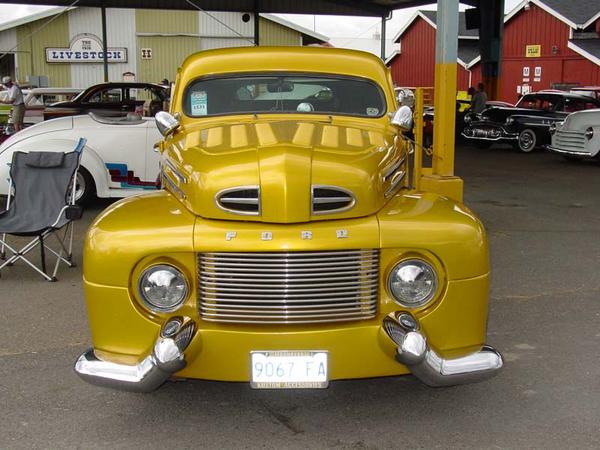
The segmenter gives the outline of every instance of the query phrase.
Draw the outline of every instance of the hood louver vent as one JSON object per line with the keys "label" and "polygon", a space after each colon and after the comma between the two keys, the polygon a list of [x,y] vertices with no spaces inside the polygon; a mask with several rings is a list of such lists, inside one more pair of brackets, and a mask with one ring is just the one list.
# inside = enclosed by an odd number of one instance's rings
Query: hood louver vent
{"label": "hood louver vent", "polygon": [[349,210],[355,205],[356,201],[353,193],[343,188],[332,186],[313,186],[311,199],[312,203],[311,207],[313,215],[338,213]]}
{"label": "hood louver vent", "polygon": [[217,193],[215,200],[218,207],[223,210],[232,213],[242,215],[249,215],[256,216],[260,215],[260,191],[258,186],[242,186],[233,188],[226,189]]}

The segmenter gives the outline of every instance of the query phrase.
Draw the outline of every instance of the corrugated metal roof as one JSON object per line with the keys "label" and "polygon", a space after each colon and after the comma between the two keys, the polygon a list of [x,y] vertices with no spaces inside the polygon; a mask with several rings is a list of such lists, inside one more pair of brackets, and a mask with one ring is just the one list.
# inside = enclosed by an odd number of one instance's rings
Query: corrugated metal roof
{"label": "corrugated metal roof", "polygon": [[480,55],[479,46],[479,42],[476,40],[471,40],[459,39],[458,44],[457,56],[464,64],[468,65],[476,58]]}
{"label": "corrugated metal roof", "polygon": [[[303,40],[309,43],[325,43],[329,41],[329,37],[306,28],[269,13],[263,13],[259,15],[268,20],[293,30],[299,33],[303,36]],[[0,26],[0,31],[11,29],[31,22],[67,11],[73,11],[78,10],[78,7],[65,8],[57,7],[39,13],[33,14],[5,23]],[[89,26],[100,26],[99,20]],[[218,14],[217,12],[213,12],[214,14]],[[101,31],[96,34],[101,34]]]}
{"label": "corrugated metal roof", "polygon": [[569,48],[570,48],[588,59],[597,64],[600,65],[600,38],[596,38],[594,39],[577,39],[569,40]]}
{"label": "corrugated metal roof", "polygon": [[[8,30],[33,21],[43,19],[60,13],[66,10],[66,8],[60,7],[57,7],[42,11],[0,24],[0,31]],[[0,0],[0,3],[4,3],[4,2]]]}
{"label": "corrugated metal roof", "polygon": [[[379,17],[386,16],[391,10],[419,6],[434,3],[430,0],[281,0],[79,0],[76,6],[83,7],[132,8],[163,9],[180,9],[187,10],[200,8],[212,11],[253,11],[256,4],[258,12],[273,13],[312,14],[350,15],[359,16],[375,16]],[[72,4],[74,0],[24,0],[20,4],[68,6]],[[0,3],[11,3],[15,0],[0,0]]]}
{"label": "corrugated metal roof", "polygon": [[[459,16],[459,26],[458,33],[459,37],[479,37],[479,29],[467,29],[466,24],[465,13],[460,11]],[[420,12],[429,18],[430,22],[437,23],[437,12],[433,11],[421,10]]]}
{"label": "corrugated metal roof", "polygon": [[578,25],[584,24],[592,18],[600,13],[600,0],[540,0],[544,4],[569,20]]}

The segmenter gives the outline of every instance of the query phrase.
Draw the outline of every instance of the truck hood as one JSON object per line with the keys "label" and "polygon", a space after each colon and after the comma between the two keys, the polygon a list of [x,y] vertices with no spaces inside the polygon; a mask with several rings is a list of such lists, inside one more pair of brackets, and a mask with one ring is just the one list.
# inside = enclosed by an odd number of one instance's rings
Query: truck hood
{"label": "truck hood", "polygon": [[395,131],[391,126],[366,128],[350,121],[345,124],[335,122],[283,120],[255,120],[248,123],[236,123],[190,128],[178,132],[174,138],[165,142],[163,156],[163,181],[166,189],[178,196],[190,211],[199,216],[216,219],[261,221],[275,223],[291,223],[366,216],[377,212],[403,183],[402,179],[406,169],[405,147],[394,143]]}
{"label": "truck hood", "polygon": [[566,118],[563,125],[563,130],[583,131],[590,127],[594,127],[600,125],[600,109],[590,109],[569,114]]}

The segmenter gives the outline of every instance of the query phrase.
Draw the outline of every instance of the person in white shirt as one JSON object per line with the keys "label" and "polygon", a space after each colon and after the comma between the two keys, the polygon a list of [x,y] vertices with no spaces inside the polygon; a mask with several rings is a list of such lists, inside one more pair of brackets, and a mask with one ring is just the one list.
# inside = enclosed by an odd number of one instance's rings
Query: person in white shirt
{"label": "person in white shirt", "polygon": [[2,84],[8,89],[8,98],[5,100],[0,99],[0,103],[11,104],[12,106],[12,119],[15,131],[16,132],[20,131],[23,127],[25,108],[24,100],[22,92],[19,86],[15,84],[9,76],[2,77]]}

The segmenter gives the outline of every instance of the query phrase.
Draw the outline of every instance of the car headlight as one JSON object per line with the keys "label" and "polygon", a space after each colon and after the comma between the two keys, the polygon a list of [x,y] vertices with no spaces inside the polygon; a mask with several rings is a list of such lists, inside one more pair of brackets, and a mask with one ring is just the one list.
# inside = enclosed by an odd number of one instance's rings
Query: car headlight
{"label": "car headlight", "polygon": [[138,288],[139,294],[148,307],[153,310],[159,312],[170,312],[175,310],[181,306],[188,294],[188,284],[183,273],[174,267],[169,265],[154,265],[143,271],[140,277]]}
{"label": "car headlight", "polygon": [[592,127],[588,127],[585,132],[585,136],[588,140],[593,138],[594,132]]}
{"label": "car headlight", "polygon": [[438,278],[435,269],[428,262],[418,259],[408,259],[397,264],[391,271],[388,281],[388,287],[391,294],[397,303],[403,306],[411,308],[415,308],[423,305],[430,301],[435,295],[438,287]]}

